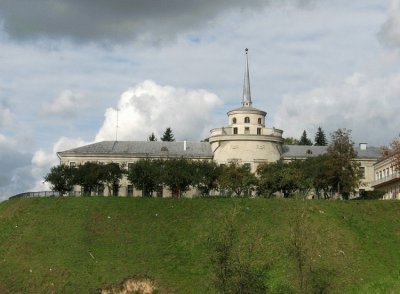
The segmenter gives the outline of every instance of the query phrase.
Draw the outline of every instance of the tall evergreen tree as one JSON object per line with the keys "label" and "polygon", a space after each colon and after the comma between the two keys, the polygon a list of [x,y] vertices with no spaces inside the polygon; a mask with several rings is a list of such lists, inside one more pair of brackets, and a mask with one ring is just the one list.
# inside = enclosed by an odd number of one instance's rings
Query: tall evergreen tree
{"label": "tall evergreen tree", "polygon": [[299,145],[312,145],[312,144],[311,140],[307,137],[307,134],[305,130],[304,130],[299,142]]}
{"label": "tall evergreen tree", "polygon": [[318,127],[318,130],[315,135],[314,144],[316,146],[326,146],[328,143],[326,136],[324,132],[321,127]]}
{"label": "tall evergreen tree", "polygon": [[153,132],[152,132],[150,136],[148,137],[148,141],[157,141],[157,139]]}
{"label": "tall evergreen tree", "polygon": [[163,135],[163,137],[161,137],[161,141],[175,141],[174,134],[173,136],[172,129],[169,127],[167,127]]}

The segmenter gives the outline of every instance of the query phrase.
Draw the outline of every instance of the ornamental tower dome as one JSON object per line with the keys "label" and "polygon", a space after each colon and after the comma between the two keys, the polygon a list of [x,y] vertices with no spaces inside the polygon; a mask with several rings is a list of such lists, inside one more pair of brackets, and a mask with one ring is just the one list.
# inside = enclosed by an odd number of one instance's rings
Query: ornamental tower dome
{"label": "ornamental tower dome", "polygon": [[231,162],[236,162],[242,164],[249,164],[252,170],[255,171],[259,163],[266,162],[274,162],[280,159],[282,151],[282,135],[283,131],[275,128],[266,128],[265,124],[266,112],[253,107],[251,95],[249,65],[248,50],[246,47],[245,52],[245,68],[242,103],[241,107],[231,110],[227,113],[228,117],[228,126],[220,128],[212,129],[209,139],[214,155],[214,160],[221,164],[228,164]]}

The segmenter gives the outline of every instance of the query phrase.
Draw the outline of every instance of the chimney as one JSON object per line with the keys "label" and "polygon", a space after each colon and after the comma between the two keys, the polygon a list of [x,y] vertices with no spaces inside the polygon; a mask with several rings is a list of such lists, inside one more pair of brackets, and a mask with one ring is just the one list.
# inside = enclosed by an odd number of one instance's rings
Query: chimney
{"label": "chimney", "polygon": [[188,150],[187,149],[187,144],[186,140],[182,143],[184,143],[184,151]]}
{"label": "chimney", "polygon": [[360,143],[359,146],[360,150],[366,150],[367,149],[367,145],[369,144],[365,143]]}

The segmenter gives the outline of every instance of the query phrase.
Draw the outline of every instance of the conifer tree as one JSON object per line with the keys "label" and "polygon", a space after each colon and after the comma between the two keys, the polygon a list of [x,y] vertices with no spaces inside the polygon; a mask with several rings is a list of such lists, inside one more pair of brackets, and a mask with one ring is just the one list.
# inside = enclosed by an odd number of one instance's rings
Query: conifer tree
{"label": "conifer tree", "polygon": [[315,141],[314,145],[317,146],[326,146],[328,143],[326,136],[324,132],[321,127],[318,127],[318,131],[316,133],[314,141]]}
{"label": "conifer tree", "polygon": [[172,129],[169,127],[167,127],[163,135],[163,137],[161,137],[161,141],[167,141],[172,142],[170,141],[175,141],[174,134],[173,136]]}
{"label": "conifer tree", "polygon": [[299,145],[312,145],[312,144],[311,140],[307,137],[307,134],[305,130],[304,130],[299,142]]}
{"label": "conifer tree", "polygon": [[153,132],[152,132],[150,136],[148,137],[148,141],[157,141],[157,139]]}

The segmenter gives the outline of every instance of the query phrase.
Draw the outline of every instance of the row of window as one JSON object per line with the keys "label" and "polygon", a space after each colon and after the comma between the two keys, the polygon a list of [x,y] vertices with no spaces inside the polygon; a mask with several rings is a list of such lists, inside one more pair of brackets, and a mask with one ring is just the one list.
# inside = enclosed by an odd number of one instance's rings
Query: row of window
{"label": "row of window", "polygon": [[[76,162],[70,162],[69,165],[71,167],[77,167]],[[128,170],[130,170],[132,168],[133,164],[134,163],[128,163],[127,166]],[[121,165],[123,166],[126,164]]]}
{"label": "row of window", "polygon": [[[244,123],[250,123],[250,117],[245,117],[244,119]],[[235,117],[232,119],[232,123],[235,124],[237,123],[237,119]],[[262,118],[258,118],[258,124],[262,124]]]}
{"label": "row of window", "polygon": [[[244,132],[244,134],[250,134],[250,129],[249,127],[245,127]],[[257,135],[261,135],[262,133],[262,128],[257,128]],[[239,128],[235,127],[233,129],[233,134],[238,134],[238,129]]]}
{"label": "row of window", "polygon": [[395,173],[395,171],[393,167],[389,168],[391,169],[387,168],[382,170],[378,172],[376,172],[376,180],[378,180],[389,176],[390,175]]}

